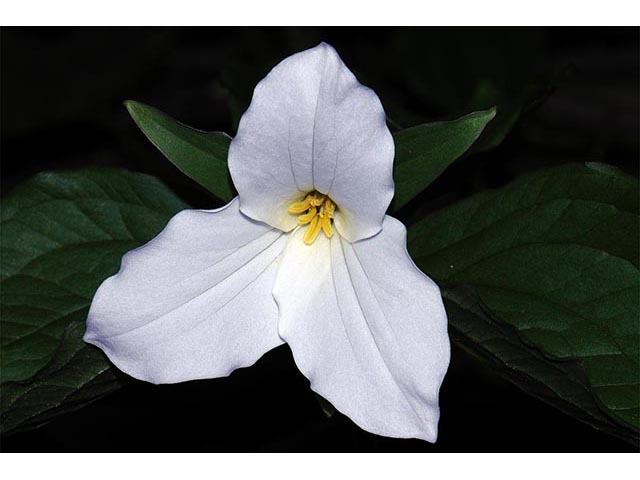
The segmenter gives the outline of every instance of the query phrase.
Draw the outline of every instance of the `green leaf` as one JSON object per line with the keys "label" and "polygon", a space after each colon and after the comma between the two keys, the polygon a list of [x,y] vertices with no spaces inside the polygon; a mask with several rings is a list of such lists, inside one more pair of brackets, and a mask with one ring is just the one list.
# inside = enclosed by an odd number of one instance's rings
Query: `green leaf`
{"label": "green leaf", "polygon": [[[389,49],[390,58],[384,60],[394,62],[394,81],[403,89],[401,98],[409,99],[411,109],[422,107],[446,116],[455,116],[466,112],[497,106],[497,116],[484,131],[473,147],[473,151],[482,151],[498,146],[515,125],[521,115],[542,99],[551,82],[548,72],[544,68],[545,32],[519,29],[476,30],[454,29],[437,29],[426,31],[419,30],[401,34],[393,48]],[[421,58],[416,63],[413,58]],[[380,95],[385,101],[388,97]]]}
{"label": "green leaf", "polygon": [[59,415],[73,411],[119,388],[127,381],[125,376],[112,367],[102,352],[94,346],[84,343],[82,339],[85,329],[85,322],[72,322],[66,329],[60,345],[48,366],[36,374],[34,378],[27,384],[11,382],[2,385],[0,428],[3,433],[36,427]]}
{"label": "green leaf", "polygon": [[394,134],[396,153],[394,165],[395,195],[390,211],[395,211],[400,209],[432,183],[444,170],[467,150],[480,135],[485,127],[494,117],[496,113],[495,109],[475,112],[453,121],[429,123],[409,128]]}
{"label": "green leaf", "polygon": [[524,112],[535,104],[542,101],[544,91],[542,87],[537,85],[527,85],[522,87],[518,94],[507,94],[497,89],[496,85],[485,80],[478,83],[468,106],[474,109],[481,109],[493,106],[497,106],[498,113],[495,118],[482,133],[479,139],[474,144],[472,148],[474,152],[490,150],[500,145],[511,131]]}
{"label": "green leaf", "polygon": [[331,418],[335,415],[336,411],[335,407],[327,400],[323,397],[317,394],[315,394],[318,402],[323,412],[326,416],[327,418]]}
{"label": "green leaf", "polygon": [[84,322],[93,294],[103,280],[116,272],[123,254],[153,238],[166,224],[170,217],[185,206],[164,184],[149,176],[108,169],[94,169],[60,174],[42,174],[16,188],[2,201],[0,217],[0,252],[2,259],[0,270],[0,306],[2,310],[0,339],[2,348],[0,359],[1,381],[27,381],[51,362],[67,327],[73,321]]}
{"label": "green leaf", "polygon": [[130,114],[138,126],[152,143],[182,172],[204,187],[221,200],[229,201],[236,195],[229,174],[227,164],[227,156],[231,138],[223,132],[205,132],[194,129],[179,122],[155,108],[135,101],[127,101],[125,104]]}
{"label": "green leaf", "polygon": [[496,318],[481,301],[473,288],[463,286],[455,288],[443,288],[442,291],[449,320],[449,333],[452,342],[480,360],[488,363],[494,371],[526,392],[554,406],[560,410],[600,430],[637,445],[639,444],[638,431],[622,425],[608,417],[594,398],[589,382],[581,366],[574,362],[560,361],[550,358],[539,350],[523,342],[514,328]]}
{"label": "green leaf", "polygon": [[[423,270],[443,284],[474,286],[481,302],[502,321],[512,326],[524,343],[538,349],[544,356],[557,362],[572,362],[584,372],[593,400],[611,418],[624,426],[638,428],[639,401],[640,275],[638,268],[638,252],[640,224],[638,214],[638,181],[612,168],[596,164],[564,166],[529,175],[501,189],[482,193],[434,214],[415,224],[409,231],[409,248],[415,261]],[[560,391],[562,384],[546,385],[567,399],[576,395],[567,380],[566,391]]]}

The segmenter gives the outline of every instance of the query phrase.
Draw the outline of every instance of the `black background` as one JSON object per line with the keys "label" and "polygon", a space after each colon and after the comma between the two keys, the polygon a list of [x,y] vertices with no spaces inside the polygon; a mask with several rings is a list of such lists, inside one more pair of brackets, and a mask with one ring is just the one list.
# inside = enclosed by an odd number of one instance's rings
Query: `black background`
{"label": "black background", "polygon": [[[2,29],[1,194],[37,172],[106,164],[157,175],[195,207],[212,208],[220,204],[164,159],[134,126],[121,102],[131,98],[148,103],[197,128],[234,133],[237,116],[247,105],[253,87],[280,59],[325,40],[333,45],[361,81],[377,90],[394,128],[447,119],[497,102],[499,112],[507,111],[522,98],[523,113],[500,147],[459,160],[414,203],[401,211],[400,218],[409,224],[418,208],[436,209],[479,190],[499,186],[524,172],[564,162],[604,161],[638,175],[639,70],[638,29],[366,29],[362,28],[260,29],[195,28],[183,29]],[[1,438],[2,451],[633,451],[634,447],[586,426],[518,390],[454,346],[451,366],[441,391],[440,437],[435,445],[415,440],[388,439],[365,433],[339,413],[327,420],[305,378],[296,369],[287,345],[266,354],[255,366],[235,372],[228,378],[166,386],[134,382],[116,393],[37,429]],[[488,85],[497,92],[493,98],[477,100],[478,85]]]}

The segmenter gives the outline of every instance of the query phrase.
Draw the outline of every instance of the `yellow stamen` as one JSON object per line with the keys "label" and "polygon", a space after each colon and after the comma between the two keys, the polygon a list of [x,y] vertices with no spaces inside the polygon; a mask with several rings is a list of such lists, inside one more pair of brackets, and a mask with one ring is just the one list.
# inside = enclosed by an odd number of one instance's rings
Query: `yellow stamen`
{"label": "yellow stamen", "polygon": [[332,201],[327,198],[325,201],[324,208],[327,214],[331,219],[332,217],[333,219],[336,206],[335,205]]}
{"label": "yellow stamen", "polygon": [[317,211],[316,207],[310,207],[307,213],[303,214],[298,217],[298,223],[301,224],[307,224],[311,222],[316,215]]}
{"label": "yellow stamen", "polygon": [[319,234],[321,229],[320,221],[320,217],[316,215],[313,218],[304,236],[304,240],[305,244],[310,245],[315,241]]}
{"label": "yellow stamen", "polygon": [[310,201],[312,196],[308,195],[307,196],[302,202],[297,202],[292,204],[288,209],[289,213],[294,214],[299,214],[304,212],[309,209],[311,205]]}
{"label": "yellow stamen", "polygon": [[304,236],[304,242],[308,245],[312,244],[316,239],[322,230],[327,238],[331,238],[333,234],[332,220],[336,209],[336,206],[328,196],[316,192],[312,192],[306,196],[303,201],[294,203],[289,207],[288,211],[292,214],[298,215],[298,223],[301,225],[309,225]]}
{"label": "yellow stamen", "polygon": [[333,235],[333,230],[331,222],[331,220],[328,216],[324,216],[323,218],[322,216],[320,223],[321,223],[321,227],[325,235],[330,239]]}
{"label": "yellow stamen", "polygon": [[326,197],[324,195],[315,193],[311,195],[307,196],[310,197],[310,202],[312,206],[320,206],[324,202]]}

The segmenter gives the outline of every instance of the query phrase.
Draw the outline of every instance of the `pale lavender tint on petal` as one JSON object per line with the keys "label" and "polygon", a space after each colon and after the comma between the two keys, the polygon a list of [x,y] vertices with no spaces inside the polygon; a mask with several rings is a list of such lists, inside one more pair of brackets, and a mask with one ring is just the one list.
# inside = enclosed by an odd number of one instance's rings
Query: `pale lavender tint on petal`
{"label": "pale lavender tint on petal", "polygon": [[311,246],[303,245],[300,231],[293,234],[287,245],[276,280],[274,294],[280,310],[279,334],[291,347],[296,362],[301,371],[311,382],[311,387],[362,428],[374,433],[391,437],[418,438],[432,442],[436,440],[439,415],[439,389],[449,364],[450,353],[446,314],[438,286],[416,267],[406,251],[406,231],[401,222],[387,216],[382,231],[374,237],[352,244],[337,236],[330,239],[321,237]]}
{"label": "pale lavender tint on petal", "polygon": [[386,125],[386,117],[379,99],[372,90],[360,84],[330,45],[323,43],[316,47],[291,56],[280,63],[256,86],[251,104],[241,119],[237,135],[232,141],[229,153],[229,168],[240,198],[241,210],[249,216],[285,231],[295,228],[296,218],[287,213],[287,207],[313,189],[329,195],[339,207],[335,222],[338,232],[350,242],[369,237],[380,231],[385,212],[393,196],[394,187],[392,175],[394,148],[393,139]]}
{"label": "pale lavender tint on petal", "polygon": [[267,351],[282,343],[277,331],[278,310],[271,293],[277,269],[276,261],[286,242],[286,236],[280,231],[252,220],[242,214],[236,200],[216,211],[186,210],[178,213],[158,236],[147,244],[126,254],[118,274],[105,280],[96,293],[89,312],[85,340],[101,348],[116,366],[133,377],[155,383],[172,383],[195,379],[225,376],[235,369],[251,365]]}

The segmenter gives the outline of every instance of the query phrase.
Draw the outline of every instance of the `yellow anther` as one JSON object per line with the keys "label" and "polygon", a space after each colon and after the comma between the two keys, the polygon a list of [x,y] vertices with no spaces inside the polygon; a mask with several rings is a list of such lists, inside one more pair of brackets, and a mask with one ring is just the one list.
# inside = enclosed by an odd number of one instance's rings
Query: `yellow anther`
{"label": "yellow anther", "polygon": [[314,242],[320,233],[321,227],[320,217],[316,215],[312,219],[308,228],[304,236],[304,240],[305,244],[310,245]]}
{"label": "yellow anther", "polygon": [[318,206],[322,205],[325,200],[325,196],[321,194],[313,194],[308,196],[309,199],[310,197],[310,202],[312,206],[318,207]]}
{"label": "yellow anther", "polygon": [[324,204],[324,210],[326,214],[329,218],[333,218],[334,216],[335,209],[335,205],[330,199],[326,198]]}
{"label": "yellow anther", "polygon": [[310,208],[311,205],[310,200],[311,202],[311,197],[312,196],[308,195],[307,196],[302,202],[298,202],[294,203],[288,208],[288,212],[292,214],[298,214],[302,213],[306,211]]}
{"label": "yellow anther", "polygon": [[301,224],[306,224],[310,223],[317,213],[317,211],[316,207],[311,207],[306,214],[300,215],[298,218],[298,223]]}
{"label": "yellow anther", "polygon": [[331,220],[332,219],[328,216],[323,216],[320,221],[321,227],[325,235],[330,239],[333,235],[333,230]]}
{"label": "yellow anther", "polygon": [[304,236],[304,242],[308,245],[312,244],[316,239],[321,231],[330,239],[333,235],[333,230],[332,221],[336,208],[336,206],[328,196],[316,192],[312,192],[306,196],[303,201],[294,203],[290,206],[288,210],[291,214],[298,215],[298,224],[303,225],[309,224]]}

